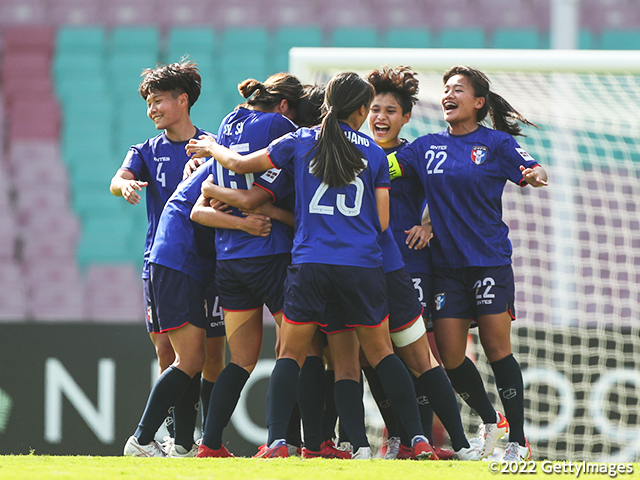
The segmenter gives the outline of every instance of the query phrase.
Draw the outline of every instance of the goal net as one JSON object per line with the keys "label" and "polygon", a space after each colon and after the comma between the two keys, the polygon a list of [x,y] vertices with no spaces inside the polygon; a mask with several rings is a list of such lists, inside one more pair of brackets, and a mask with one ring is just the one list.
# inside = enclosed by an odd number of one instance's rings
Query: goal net
{"label": "goal net", "polygon": [[[337,71],[355,71],[363,73],[383,65],[409,65],[419,73],[420,93],[411,121],[402,130],[407,140],[445,129],[440,106],[443,72],[455,64],[470,65],[486,72],[492,83],[492,90],[506,98],[518,111],[541,128],[523,127],[526,137],[518,137],[517,141],[547,169],[550,186],[538,189],[518,187],[508,183],[503,198],[504,214],[514,249],[513,262],[516,281],[516,310],[518,318],[512,329],[513,352],[522,366],[525,385],[525,430],[536,459],[584,461],[637,461],[640,457],[640,57],[637,52],[600,51],[396,49],[293,49],[290,53],[290,70],[305,82],[325,82]],[[473,330],[468,354],[476,361],[495,407],[501,410],[491,370]],[[461,410],[468,433],[474,434],[481,420],[461,402]]]}

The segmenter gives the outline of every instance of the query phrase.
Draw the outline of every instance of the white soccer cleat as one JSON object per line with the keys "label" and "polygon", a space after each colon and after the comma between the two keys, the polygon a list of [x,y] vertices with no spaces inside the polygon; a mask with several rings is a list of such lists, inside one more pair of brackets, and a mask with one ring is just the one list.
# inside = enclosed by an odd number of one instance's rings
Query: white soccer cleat
{"label": "white soccer cleat", "polygon": [[145,457],[166,457],[166,455],[159,443],[154,440],[150,444],[144,445],[140,445],[137,438],[131,435],[125,445],[123,454],[124,456]]}
{"label": "white soccer cleat", "polygon": [[352,459],[359,460],[366,460],[371,459],[373,458],[371,448],[369,447],[360,447],[353,455]]}
{"label": "white soccer cleat", "polygon": [[482,459],[483,444],[480,439],[476,438],[471,438],[468,442],[470,446],[467,448],[462,448],[455,452],[454,459],[460,460],[471,461],[476,461]]}
{"label": "white soccer cleat", "polygon": [[500,412],[496,412],[496,423],[484,423],[480,425],[478,432],[478,439],[483,443],[482,458],[486,458],[492,455],[498,440],[503,437],[509,430],[509,425],[507,420]]}
{"label": "white soccer cleat", "polygon": [[397,458],[400,447],[401,441],[399,437],[389,437],[387,444],[387,450],[385,455],[383,458],[387,460],[393,460]]}
{"label": "white soccer cleat", "polygon": [[353,453],[353,445],[349,442],[342,442],[335,448],[338,448],[340,450]]}
{"label": "white soccer cleat", "polygon": [[527,461],[531,458],[532,452],[528,440],[526,440],[526,445],[522,446],[517,442],[508,442],[502,461],[507,462],[514,462]]}
{"label": "white soccer cleat", "polygon": [[198,445],[193,444],[191,449],[188,452],[183,446],[174,444],[166,451],[168,457],[173,458],[187,458],[196,457],[198,449]]}

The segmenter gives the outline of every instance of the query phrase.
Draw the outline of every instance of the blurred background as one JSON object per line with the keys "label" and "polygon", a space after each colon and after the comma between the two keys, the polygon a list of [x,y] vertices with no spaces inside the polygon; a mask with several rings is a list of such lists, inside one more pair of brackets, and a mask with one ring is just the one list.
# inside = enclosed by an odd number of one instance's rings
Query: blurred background
{"label": "blurred background", "polygon": [[[203,79],[202,95],[191,111],[195,125],[215,133],[223,116],[242,101],[235,86],[246,78],[266,79],[270,74],[287,70],[290,47],[507,48],[542,49],[552,48],[552,0],[159,0],[0,0],[0,323],[0,453],[68,453],[117,454],[138,419],[152,379],[154,353],[144,331],[140,273],[147,222],[144,204],[133,206],[109,194],[109,183],[130,146],[158,134],[147,115],[145,102],[137,93],[141,70],[160,62],[177,62],[186,54],[199,64]],[[560,0],[576,5],[578,16],[574,47],[581,49],[640,50],[640,6],[637,0]],[[118,388],[113,412],[103,403],[102,378],[107,383],[109,369],[97,360],[112,355]],[[86,433],[103,431],[121,409],[125,410],[111,436]],[[62,426],[51,420],[57,415],[76,426]],[[145,363],[141,381],[132,364]],[[85,393],[90,405],[72,387],[76,381]],[[123,385],[118,375],[135,371]],[[61,435],[66,427],[81,435]],[[273,357],[271,345],[264,354]]]}

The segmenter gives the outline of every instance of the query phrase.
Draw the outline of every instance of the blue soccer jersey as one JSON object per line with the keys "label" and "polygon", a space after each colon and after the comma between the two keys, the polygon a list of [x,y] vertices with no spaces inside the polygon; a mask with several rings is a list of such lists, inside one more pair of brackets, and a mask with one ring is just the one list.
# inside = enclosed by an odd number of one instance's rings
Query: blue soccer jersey
{"label": "blue soccer jersey", "polygon": [[[277,113],[266,113],[241,107],[224,118],[218,132],[218,143],[241,154],[248,154],[266,147],[269,143],[285,134],[296,130],[296,125],[285,117]],[[279,222],[273,221],[271,233],[266,237],[258,237],[240,230],[222,229],[217,229],[216,238],[216,246],[218,259],[223,260],[289,253],[292,245],[292,233],[290,228]],[[255,178],[264,174],[262,173],[240,175],[225,168],[215,162],[214,173],[214,181],[219,186],[237,189],[250,189],[253,185]],[[238,215],[243,215],[239,210],[232,208],[233,214]]]}
{"label": "blue soccer jersey", "polygon": [[149,262],[157,264],[180,271],[204,283],[212,282],[215,269],[216,254],[214,245],[215,229],[198,224],[190,219],[191,211],[201,192],[201,183],[213,172],[214,160],[209,160],[186,179],[180,183],[168,201],[162,212],[149,257]]}
{"label": "blue soccer jersey", "polygon": [[[426,201],[424,190],[419,178],[407,176],[398,176],[392,175],[390,195],[390,213],[389,228],[399,248],[406,267],[409,273],[430,273],[431,250],[429,246],[419,250],[410,249],[406,243],[407,237],[406,230],[410,230],[413,226],[422,224],[422,214]],[[397,154],[409,144],[403,139],[401,145],[385,150],[391,171],[397,162]]]}
{"label": "blue soccer jersey", "polygon": [[447,130],[439,133],[426,135],[417,139],[396,155],[406,176],[418,175],[425,189],[435,236],[431,242],[434,266],[441,268],[457,268],[477,266],[497,266],[511,264],[512,247],[508,237],[508,228],[502,219],[502,193],[507,180],[526,186],[519,167],[533,168],[538,163],[507,133],[481,126],[476,131],[460,136],[451,135]]}
{"label": "blue soccer jersey", "polygon": [[[130,171],[138,181],[148,182],[146,193],[146,203],[148,223],[144,255],[143,278],[149,278],[148,260],[153,240],[163,208],[169,198],[182,179],[184,166],[188,159],[185,147],[188,142],[173,142],[164,132],[140,144],[133,145],[129,150],[120,169]],[[193,138],[197,138],[201,135],[212,135],[207,132],[196,128],[196,133]]]}
{"label": "blue soccer jersey", "polygon": [[329,187],[309,171],[310,156],[306,156],[316,142],[319,128],[303,128],[268,146],[268,155],[275,168],[283,168],[293,162],[295,188],[295,234],[292,255],[293,263],[317,263],[349,266],[382,267],[381,249],[377,241],[381,229],[376,205],[375,188],[389,188],[389,177],[387,160],[381,148],[369,137],[341,123],[345,134],[362,152],[366,167],[351,184],[341,187]]}

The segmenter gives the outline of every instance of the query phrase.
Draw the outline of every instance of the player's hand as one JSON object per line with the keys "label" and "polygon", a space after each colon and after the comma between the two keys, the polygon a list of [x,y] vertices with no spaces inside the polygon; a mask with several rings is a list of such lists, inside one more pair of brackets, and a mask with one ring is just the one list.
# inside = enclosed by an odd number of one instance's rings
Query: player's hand
{"label": "player's hand", "polygon": [[196,171],[198,167],[202,165],[204,163],[204,159],[200,158],[192,158],[187,161],[187,162],[184,167],[183,172],[183,180],[190,176],[192,173]]}
{"label": "player's hand", "polygon": [[192,157],[199,158],[212,156],[212,152],[211,147],[217,144],[216,140],[212,137],[207,135],[202,135],[197,139],[191,139],[185,147],[187,154],[191,155]]}
{"label": "player's hand", "polygon": [[538,171],[534,167],[534,169],[530,168],[526,168],[521,165],[520,170],[522,174],[525,181],[532,186],[535,187],[547,186],[548,184],[546,181],[541,179]]}
{"label": "player's hand", "polygon": [[130,180],[126,181],[121,189],[122,195],[129,204],[135,205],[139,203],[141,199],[140,195],[137,192],[148,185],[148,182],[143,182],[135,180]]}
{"label": "player's hand", "polygon": [[271,230],[271,222],[270,218],[264,215],[256,214],[248,214],[244,219],[244,225],[242,229],[246,232],[255,236],[264,237],[268,236]]}
{"label": "player's hand", "polygon": [[207,200],[210,207],[222,213],[228,214],[232,214],[234,212],[229,208],[231,207],[227,204],[217,199],[213,198],[208,198]]}
{"label": "player's hand", "polygon": [[429,241],[432,236],[432,229],[430,225],[416,225],[409,230],[405,230],[404,232],[407,236],[406,243],[409,249],[413,249],[417,250],[422,249],[426,247]]}

